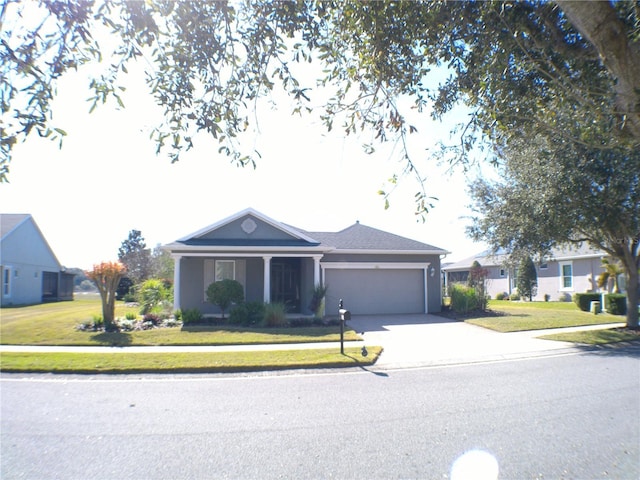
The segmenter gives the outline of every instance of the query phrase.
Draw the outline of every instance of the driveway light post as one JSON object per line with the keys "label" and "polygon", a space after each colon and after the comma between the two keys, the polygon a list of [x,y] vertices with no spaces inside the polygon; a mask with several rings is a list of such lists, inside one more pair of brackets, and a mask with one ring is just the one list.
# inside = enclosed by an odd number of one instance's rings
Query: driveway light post
{"label": "driveway light post", "polygon": [[340,298],[338,308],[339,306],[340,328],[340,340],[341,348],[340,350],[342,355],[344,355],[344,326],[346,321],[351,319],[351,315],[350,311],[343,308],[343,300]]}

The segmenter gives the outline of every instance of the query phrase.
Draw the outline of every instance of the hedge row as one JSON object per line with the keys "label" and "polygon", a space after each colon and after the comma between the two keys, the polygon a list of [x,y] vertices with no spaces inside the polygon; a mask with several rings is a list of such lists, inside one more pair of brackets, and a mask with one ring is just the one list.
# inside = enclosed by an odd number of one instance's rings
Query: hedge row
{"label": "hedge row", "polygon": [[[615,315],[626,315],[626,296],[623,294],[604,294],[605,302],[604,309],[609,313]],[[600,293],[578,293],[573,295],[573,299],[576,304],[581,310],[586,312],[590,311],[590,305],[592,301],[601,301],[602,297]]]}

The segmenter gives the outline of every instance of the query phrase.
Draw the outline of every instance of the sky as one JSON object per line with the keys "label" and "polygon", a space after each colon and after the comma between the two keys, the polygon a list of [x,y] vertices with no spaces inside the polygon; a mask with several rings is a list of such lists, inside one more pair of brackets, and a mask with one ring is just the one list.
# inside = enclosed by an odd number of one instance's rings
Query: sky
{"label": "sky", "polygon": [[390,208],[384,209],[384,199],[376,192],[389,187],[386,180],[404,169],[391,145],[377,145],[374,154],[365,154],[361,145],[370,141],[369,136],[346,136],[338,130],[327,132],[317,115],[291,116],[292,104],[288,98],[276,98],[277,106],[263,101],[255,115],[259,123],[241,140],[252,143],[261,155],[256,168],[235,166],[224,154],[218,154],[218,143],[203,137],[196,137],[194,148],[173,165],[165,154],[156,155],[156,146],[149,138],[150,129],[160,121],[162,111],[152,103],[141,76],[130,73],[124,98],[125,110],[111,103],[89,113],[87,72],[82,71],[62,77],[53,106],[54,124],[68,132],[60,149],[57,143],[34,135],[15,147],[9,173],[9,183],[0,184],[0,213],[31,213],[61,264],[68,268],[88,269],[100,261],[116,260],[118,249],[131,230],[140,230],[148,247],[166,244],[250,207],[274,219],[308,231],[339,231],[357,222],[445,249],[451,252],[443,261],[457,261],[485,250],[486,244],[472,242],[464,233],[470,221],[467,181],[475,175],[485,174],[479,170],[467,174],[429,159],[428,151],[440,140],[449,141],[451,122],[435,122],[426,112],[411,120],[419,132],[410,136],[412,157],[417,160],[428,194],[438,199],[423,222],[415,216],[414,195],[419,189],[413,177],[402,178],[390,198]]}

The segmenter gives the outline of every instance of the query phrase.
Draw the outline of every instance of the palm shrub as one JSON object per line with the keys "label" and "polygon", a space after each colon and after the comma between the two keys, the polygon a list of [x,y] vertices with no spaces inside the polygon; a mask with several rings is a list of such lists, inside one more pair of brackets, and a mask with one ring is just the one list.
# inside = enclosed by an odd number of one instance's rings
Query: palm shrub
{"label": "palm shrub", "polygon": [[151,313],[160,315],[161,314],[170,312],[173,301],[173,291],[169,283],[159,279],[148,279],[140,285],[138,292],[138,296],[141,307],[140,314],[145,315]]}
{"label": "palm shrub", "polygon": [[315,318],[322,318],[324,311],[324,301],[328,290],[328,286],[319,284],[315,286],[313,291],[311,300],[309,305],[309,309],[313,312]]}
{"label": "palm shrub", "polygon": [[225,312],[231,304],[236,303],[236,304],[241,303],[244,299],[244,293],[242,285],[238,281],[230,279],[226,279],[212,283],[209,285],[206,292],[207,300],[211,303],[219,307],[221,311],[223,320]]}
{"label": "palm shrub", "polygon": [[624,269],[619,262],[610,262],[606,257],[602,261],[602,267],[604,270],[597,278],[597,286],[600,288],[607,288],[610,282],[614,283],[611,293],[615,294],[619,294],[620,292],[618,280],[619,276],[625,273]]}

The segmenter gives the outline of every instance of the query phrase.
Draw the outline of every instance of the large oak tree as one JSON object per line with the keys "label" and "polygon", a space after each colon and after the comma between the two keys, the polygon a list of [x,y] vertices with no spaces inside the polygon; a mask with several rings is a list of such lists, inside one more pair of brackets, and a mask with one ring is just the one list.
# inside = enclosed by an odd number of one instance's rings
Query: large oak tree
{"label": "large oak tree", "polygon": [[518,255],[534,254],[544,258],[555,246],[562,245],[587,243],[593,247],[604,251],[623,266],[627,281],[627,325],[631,328],[638,328],[638,302],[640,257],[640,151],[594,149],[574,144],[559,138],[539,136],[512,142],[503,152],[499,180],[478,179],[472,186],[471,191],[475,209],[479,213],[469,230],[473,238],[486,240],[496,248],[503,248]]}

